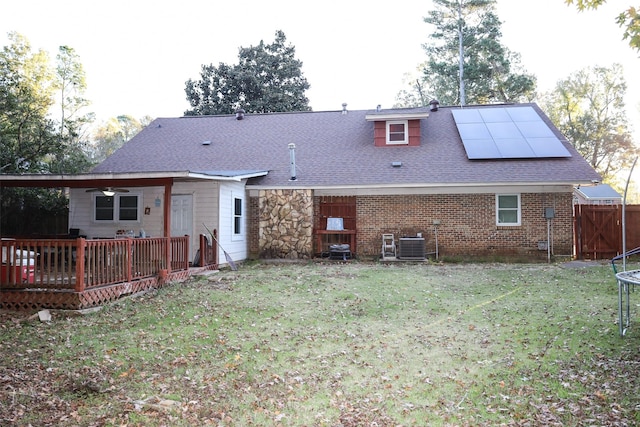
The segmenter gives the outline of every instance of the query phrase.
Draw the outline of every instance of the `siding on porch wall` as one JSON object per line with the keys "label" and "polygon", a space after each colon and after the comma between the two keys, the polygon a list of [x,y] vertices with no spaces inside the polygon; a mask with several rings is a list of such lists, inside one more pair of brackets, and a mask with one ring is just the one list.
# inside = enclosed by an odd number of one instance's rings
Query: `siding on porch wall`
{"label": "siding on porch wall", "polygon": [[435,251],[434,229],[433,220],[440,220],[437,232],[440,255],[458,256],[463,255],[476,256],[499,255],[511,256],[526,255],[538,258],[546,258],[547,252],[538,248],[538,242],[547,240],[547,221],[544,216],[544,207],[554,207],[556,216],[551,222],[551,242],[554,255],[573,255],[572,212],[572,193],[521,193],[521,226],[496,226],[495,193],[482,194],[357,196],[357,243],[360,256],[380,256],[381,233],[394,233],[397,239],[404,236],[414,236],[420,232],[426,240],[427,252]]}
{"label": "siding on porch wall", "polygon": [[[218,239],[219,245],[230,255],[233,260],[242,260],[247,258],[248,247],[247,240],[251,238],[247,235],[248,228],[248,220],[246,212],[246,192],[244,186],[244,182],[225,182],[220,184],[219,189],[219,209],[218,216],[219,220]],[[235,199],[241,199],[241,205],[240,226],[238,230],[235,229],[235,216],[234,207]],[[220,257],[221,251],[219,251],[219,262],[224,263],[224,256]]]}

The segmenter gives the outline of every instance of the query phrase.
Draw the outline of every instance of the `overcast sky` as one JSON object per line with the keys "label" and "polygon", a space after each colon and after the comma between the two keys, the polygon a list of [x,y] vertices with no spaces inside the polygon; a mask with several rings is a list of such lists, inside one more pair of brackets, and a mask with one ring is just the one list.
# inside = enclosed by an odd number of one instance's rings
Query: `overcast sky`
{"label": "overcast sky", "polygon": [[[308,95],[313,111],[338,110],[345,101],[350,109],[371,109],[380,104],[385,108],[392,107],[405,73],[413,71],[425,57],[422,44],[428,41],[429,27],[423,20],[431,6],[431,0],[399,0],[378,5],[370,1],[346,0],[301,1],[297,0],[248,0],[240,1],[192,0],[188,2],[172,2],[161,0],[112,0],[108,2],[89,2],[85,0],[22,0],[5,2],[0,13],[1,44],[6,45],[8,31],[18,31],[30,41],[33,49],[45,49],[53,59],[60,44],[76,49],[86,72],[91,109],[102,120],[119,115],[166,117],[180,116],[188,107],[184,90],[186,79],[199,79],[201,64],[237,63],[238,48],[273,42],[275,30],[282,30],[296,50],[296,57],[303,62],[303,73],[311,85]],[[627,110],[635,131],[640,130],[640,58],[621,38],[622,32],[615,23],[615,17],[628,2],[611,2],[595,12],[580,13],[560,0],[498,0],[497,11],[503,23],[503,44],[520,54],[527,71],[537,75],[539,91],[551,90],[557,81],[586,66],[622,63],[628,85]]]}

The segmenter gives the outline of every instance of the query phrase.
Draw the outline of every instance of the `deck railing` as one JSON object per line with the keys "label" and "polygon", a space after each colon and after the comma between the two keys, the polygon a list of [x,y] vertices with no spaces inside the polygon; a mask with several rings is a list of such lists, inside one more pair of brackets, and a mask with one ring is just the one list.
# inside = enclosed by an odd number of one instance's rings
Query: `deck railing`
{"label": "deck railing", "polygon": [[212,265],[217,263],[217,247],[211,239],[217,239],[217,233],[215,229],[213,232],[213,236],[208,236],[200,233],[200,241],[199,250],[197,256],[197,261],[200,266]]}
{"label": "deck railing", "polygon": [[[189,269],[189,236],[166,238],[68,239],[2,239],[0,244],[2,256],[2,268],[0,272],[0,288],[7,289],[69,290],[78,292],[105,285],[139,280],[177,271]],[[167,260],[167,244],[170,250]]]}
{"label": "deck railing", "polygon": [[170,242],[171,248],[171,267],[170,271],[185,270],[189,268],[189,236],[185,236],[182,238],[172,238]]}

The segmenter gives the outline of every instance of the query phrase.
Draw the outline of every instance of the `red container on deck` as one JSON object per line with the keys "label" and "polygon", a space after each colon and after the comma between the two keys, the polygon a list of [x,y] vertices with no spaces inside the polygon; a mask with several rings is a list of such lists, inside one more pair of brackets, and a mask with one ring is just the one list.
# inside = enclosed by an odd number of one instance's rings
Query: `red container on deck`
{"label": "red container on deck", "polygon": [[0,283],[5,284],[16,283],[35,283],[35,263],[33,259],[29,259],[31,265],[19,266],[15,266],[8,264],[2,264],[0,267]]}
{"label": "red container on deck", "polygon": [[10,246],[2,248],[2,263],[0,266],[0,284],[25,283],[35,283],[35,277],[36,253],[31,251],[21,250]]}

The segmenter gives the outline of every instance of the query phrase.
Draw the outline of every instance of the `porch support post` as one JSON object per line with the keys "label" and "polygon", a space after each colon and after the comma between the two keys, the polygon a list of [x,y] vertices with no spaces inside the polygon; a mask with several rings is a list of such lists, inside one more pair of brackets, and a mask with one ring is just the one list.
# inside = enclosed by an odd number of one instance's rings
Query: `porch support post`
{"label": "porch support post", "polygon": [[127,260],[125,265],[126,271],[125,271],[127,282],[131,283],[133,278],[132,272],[133,256],[133,238],[127,238],[125,246],[126,248],[126,253],[125,260]]}
{"label": "porch support post", "polygon": [[171,200],[172,182],[165,183],[164,196],[164,237],[166,238],[165,253],[166,265],[166,269],[171,272],[171,207]]}
{"label": "porch support post", "polygon": [[84,238],[76,238],[76,271],[75,292],[83,292],[85,289],[85,254],[86,242]]}

